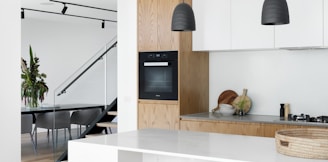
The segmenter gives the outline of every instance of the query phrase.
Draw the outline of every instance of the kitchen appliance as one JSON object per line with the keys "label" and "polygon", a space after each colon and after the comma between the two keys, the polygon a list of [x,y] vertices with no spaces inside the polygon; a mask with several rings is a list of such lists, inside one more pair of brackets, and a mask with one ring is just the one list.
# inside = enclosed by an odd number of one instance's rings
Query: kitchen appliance
{"label": "kitchen appliance", "polygon": [[155,52],[139,52],[139,99],[145,99],[166,100],[178,100],[178,51],[157,51]]}
{"label": "kitchen appliance", "polygon": [[307,115],[303,114],[297,115],[288,114],[288,120],[290,121],[305,122],[311,122],[324,123],[328,123],[328,116],[325,116],[321,115],[323,116],[311,117],[312,116],[305,114]]}

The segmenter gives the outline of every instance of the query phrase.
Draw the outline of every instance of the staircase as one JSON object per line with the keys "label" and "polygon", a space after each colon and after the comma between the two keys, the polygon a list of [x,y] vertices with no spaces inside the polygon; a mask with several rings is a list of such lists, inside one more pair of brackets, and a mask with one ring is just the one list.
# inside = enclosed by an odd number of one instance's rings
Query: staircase
{"label": "staircase", "polygon": [[[115,122],[113,122],[113,120],[117,115],[117,98],[109,105],[107,105],[100,115],[92,122],[91,122],[90,126],[77,138],[81,138],[92,137],[100,135],[108,134],[107,128],[108,129],[109,129],[112,134],[111,129],[112,128],[117,128],[117,123]],[[57,162],[66,161],[68,158],[68,154],[67,156],[68,151],[66,150],[57,160]]]}

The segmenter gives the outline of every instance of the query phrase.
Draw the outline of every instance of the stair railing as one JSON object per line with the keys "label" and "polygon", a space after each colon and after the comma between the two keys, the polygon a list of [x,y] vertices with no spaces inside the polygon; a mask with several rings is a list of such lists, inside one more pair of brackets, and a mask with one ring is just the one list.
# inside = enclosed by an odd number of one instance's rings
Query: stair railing
{"label": "stair railing", "polygon": [[[59,96],[67,92],[65,91],[71,86],[84,74],[94,65],[100,60],[102,59],[104,55],[105,55],[112,49],[117,46],[117,38],[116,36],[108,43],[107,43],[105,47],[104,47],[100,50],[92,57],[77,70],[54,90],[55,95],[53,96]],[[104,52],[101,51],[105,50],[104,51]]]}

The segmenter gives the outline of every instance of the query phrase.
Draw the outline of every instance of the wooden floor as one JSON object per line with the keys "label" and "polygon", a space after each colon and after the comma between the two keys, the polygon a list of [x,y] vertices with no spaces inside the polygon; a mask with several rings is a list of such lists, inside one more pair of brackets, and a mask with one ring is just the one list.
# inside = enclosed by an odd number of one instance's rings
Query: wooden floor
{"label": "wooden floor", "polygon": [[[21,161],[24,162],[52,162],[56,161],[67,148],[68,133],[66,130],[66,139],[65,141],[64,131],[59,129],[58,134],[58,144],[57,148],[54,153],[52,148],[51,133],[50,134],[50,138],[48,142],[47,134],[46,132],[38,133],[37,153],[34,152],[33,145],[29,134],[22,134],[21,137]],[[77,133],[76,129],[72,129],[72,138],[75,139],[77,138]],[[118,131],[116,129],[112,130],[114,134]]]}

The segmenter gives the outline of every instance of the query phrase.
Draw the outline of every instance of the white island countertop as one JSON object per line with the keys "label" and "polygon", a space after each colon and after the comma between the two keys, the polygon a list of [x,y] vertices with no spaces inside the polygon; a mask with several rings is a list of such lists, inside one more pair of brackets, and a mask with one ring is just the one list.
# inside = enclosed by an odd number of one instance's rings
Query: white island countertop
{"label": "white island countertop", "polygon": [[[96,153],[97,149],[106,154],[106,147],[117,150],[117,161],[129,161],[127,160],[119,160],[121,156],[125,156],[119,151],[128,152],[133,152],[135,157],[138,157],[138,154],[142,156],[141,160],[134,159],[133,161],[145,161],[145,154],[157,155],[161,156],[176,157],[184,159],[178,161],[190,161],[194,162],[199,161],[246,162],[323,162],[327,162],[328,160],[321,160],[307,159],[292,157],[280,154],[276,150],[274,138],[234,135],[201,132],[181,131],[154,129],[143,129],[145,130],[140,130],[96,137],[69,141],[68,156],[68,160],[72,162],[90,159],[93,154],[92,151],[95,151],[94,155],[102,156],[100,152]],[[98,157],[97,161],[109,161],[109,151],[107,151],[108,154],[102,159]]]}

